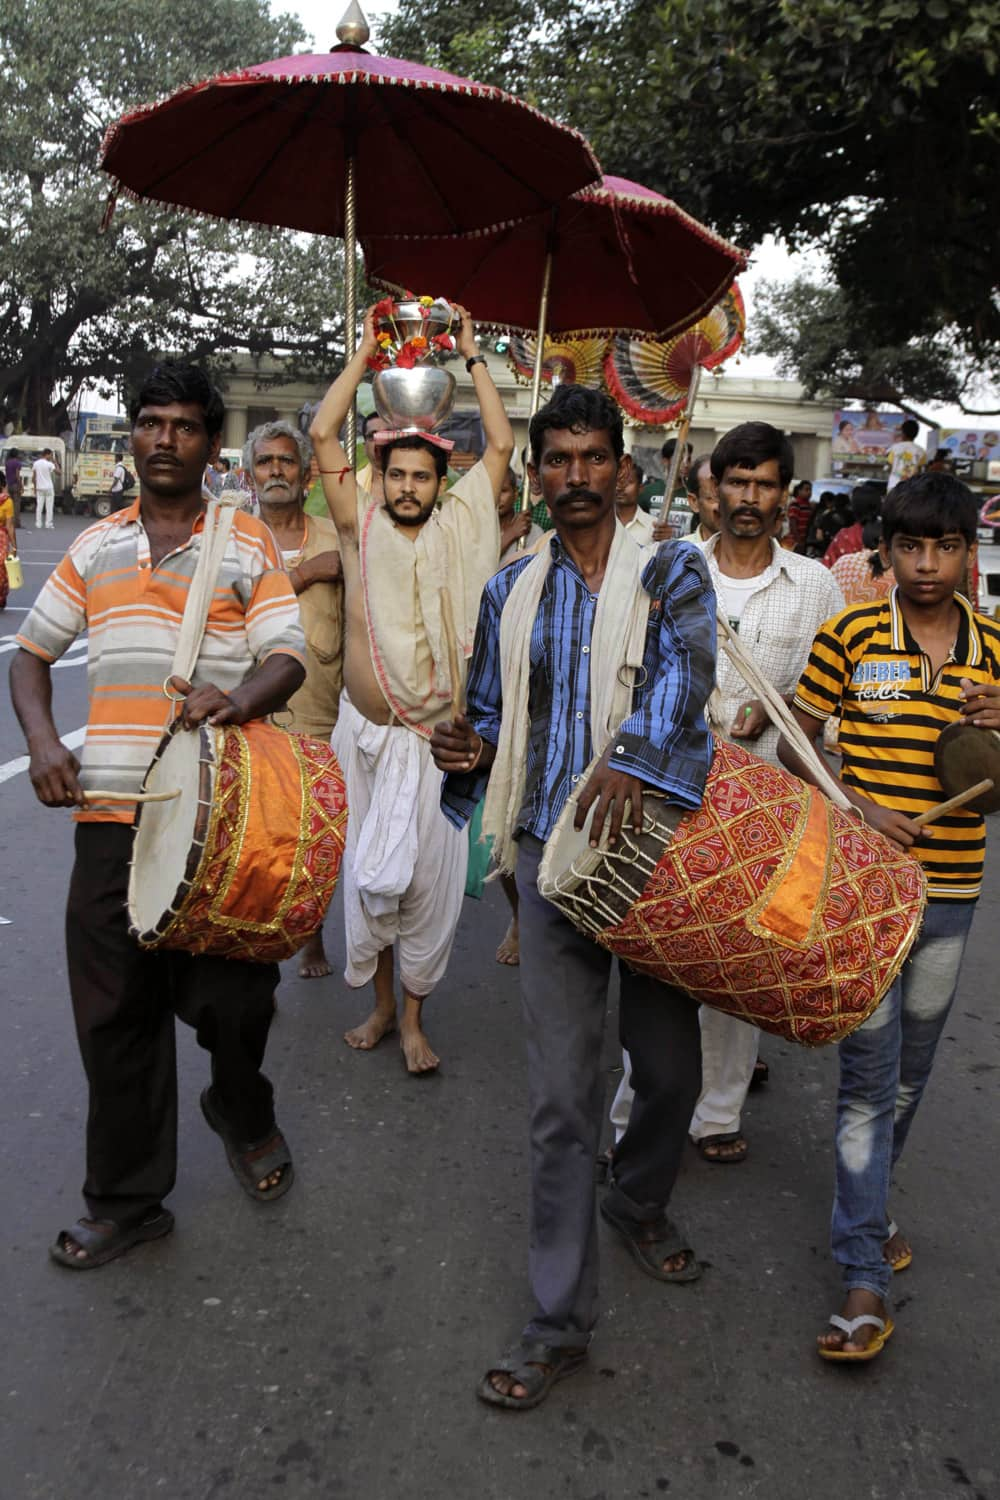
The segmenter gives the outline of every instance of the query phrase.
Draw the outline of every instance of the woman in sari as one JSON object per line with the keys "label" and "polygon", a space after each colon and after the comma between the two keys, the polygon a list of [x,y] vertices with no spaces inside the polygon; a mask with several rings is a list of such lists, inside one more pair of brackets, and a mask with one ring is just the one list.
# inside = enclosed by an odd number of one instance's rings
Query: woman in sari
{"label": "woman in sari", "polygon": [[14,503],[7,489],[5,478],[0,472],[0,610],[5,609],[9,591],[6,561],[8,555],[16,551],[15,514]]}

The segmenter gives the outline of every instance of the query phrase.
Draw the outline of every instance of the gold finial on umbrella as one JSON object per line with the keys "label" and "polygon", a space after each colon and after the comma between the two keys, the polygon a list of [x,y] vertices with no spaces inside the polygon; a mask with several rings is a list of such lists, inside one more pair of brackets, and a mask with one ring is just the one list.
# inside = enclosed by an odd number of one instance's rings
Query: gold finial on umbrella
{"label": "gold finial on umbrella", "polygon": [[366,18],[357,0],[352,0],[336,29],[336,33],[339,43],[353,47],[363,47],[370,37],[370,29]]}

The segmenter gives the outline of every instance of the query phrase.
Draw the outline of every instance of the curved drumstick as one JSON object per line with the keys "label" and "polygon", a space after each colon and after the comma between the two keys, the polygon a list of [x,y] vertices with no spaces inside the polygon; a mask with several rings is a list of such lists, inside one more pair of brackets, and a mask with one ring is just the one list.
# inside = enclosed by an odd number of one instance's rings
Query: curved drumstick
{"label": "curved drumstick", "polygon": [[171,791],[155,792],[94,791],[84,791],[84,800],[88,803],[106,802],[119,803],[129,803],[162,802],[175,799],[180,795],[180,788]]}
{"label": "curved drumstick", "polygon": [[916,824],[922,827],[934,821],[941,816],[961,807],[968,802],[993,789],[994,781],[989,777],[978,782],[952,797],[933,806],[911,820]]}

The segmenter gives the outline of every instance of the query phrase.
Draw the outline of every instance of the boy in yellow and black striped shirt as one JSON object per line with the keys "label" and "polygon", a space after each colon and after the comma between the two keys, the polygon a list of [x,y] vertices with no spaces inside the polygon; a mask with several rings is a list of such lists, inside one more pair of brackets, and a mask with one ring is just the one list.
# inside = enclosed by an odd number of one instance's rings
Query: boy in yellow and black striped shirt
{"label": "boy in yellow and black striped shirt", "polygon": [[[845,1302],[818,1344],[825,1359],[863,1360],[878,1354],[892,1330],[886,1301],[892,1272],[909,1266],[913,1252],[890,1219],[886,1191],[932,1066],[937,1044],[952,1002],[982,877],[986,830],[981,816],[963,808],[922,829],[913,819],[945,798],[934,768],[934,747],[943,727],[961,721],[987,729],[1000,729],[1000,629],[958,593],[976,536],[977,505],[969,489],[948,474],[927,472],[898,484],[885,499],[882,520],[882,561],[893,568],[898,585],[885,601],[848,607],[820,628],[793,701],[793,713],[806,734],[818,739],[827,718],[840,713],[843,790],[869,824],[920,859],[927,878],[929,902],[922,930],[897,980],[869,1021],[839,1045],[841,1069],[836,1131],[837,1185],[832,1224],[832,1253],[843,1269]],[[789,769],[813,780],[784,739],[778,753]]]}

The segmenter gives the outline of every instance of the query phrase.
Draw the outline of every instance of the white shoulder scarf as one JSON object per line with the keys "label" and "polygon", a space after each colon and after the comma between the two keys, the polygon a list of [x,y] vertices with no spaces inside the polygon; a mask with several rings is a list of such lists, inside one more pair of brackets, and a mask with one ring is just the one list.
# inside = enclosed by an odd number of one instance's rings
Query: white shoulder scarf
{"label": "white shoulder scarf", "polygon": [[[530,646],[533,627],[551,564],[551,541],[520,574],[503,608],[500,626],[502,713],[499,743],[489,779],[483,817],[483,836],[494,836],[494,861],[501,872],[512,871],[517,850],[513,837],[525,794],[529,733]],[[591,734],[594,756],[603,754],[612,736],[630,712],[634,684],[644,658],[650,599],[641,585],[641,575],[650,558],[618,521],[596,609],[590,657]]]}

